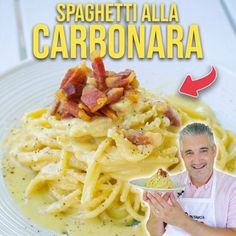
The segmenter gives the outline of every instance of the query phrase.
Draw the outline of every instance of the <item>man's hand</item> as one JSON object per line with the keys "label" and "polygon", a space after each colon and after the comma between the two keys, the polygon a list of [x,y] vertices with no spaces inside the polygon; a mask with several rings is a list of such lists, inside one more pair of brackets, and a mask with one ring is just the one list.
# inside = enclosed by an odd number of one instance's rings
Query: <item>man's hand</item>
{"label": "man's hand", "polygon": [[187,217],[188,218],[183,210],[177,201],[173,193],[166,193],[163,197],[158,193],[156,192],[152,193],[148,192],[146,197],[149,199],[150,203],[149,202],[150,207],[156,216],[164,222],[168,224],[174,225],[179,227],[183,227],[182,226],[185,221]]}
{"label": "man's hand", "polygon": [[[153,197],[149,194],[152,194],[149,192],[144,191],[143,196],[144,201],[145,201],[149,204],[151,213],[152,214],[159,218],[159,215],[157,210],[156,209],[155,205],[154,205],[149,197],[149,196]],[[153,193],[154,194],[155,194],[164,199],[164,201],[168,201],[169,197],[170,197],[170,193],[165,193],[162,197],[161,195],[157,193]]]}
{"label": "man's hand", "polygon": [[[165,230],[165,224],[161,218],[160,219],[155,208],[151,202],[151,201],[148,197],[148,192],[144,191],[143,196],[144,201],[145,201],[149,204],[150,208],[150,215],[147,224],[147,228],[151,236],[160,236],[164,234]],[[169,196],[169,194],[165,194],[163,197],[166,201],[168,200]]]}

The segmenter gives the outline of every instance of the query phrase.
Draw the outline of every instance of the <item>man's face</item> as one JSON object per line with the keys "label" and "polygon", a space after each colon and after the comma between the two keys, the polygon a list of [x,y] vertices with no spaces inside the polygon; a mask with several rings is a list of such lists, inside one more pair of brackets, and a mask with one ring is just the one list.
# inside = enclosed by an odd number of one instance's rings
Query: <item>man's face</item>
{"label": "man's face", "polygon": [[207,134],[203,134],[199,135],[185,135],[182,141],[182,147],[181,154],[185,164],[187,170],[190,176],[195,180],[203,181],[208,179],[210,176],[212,172],[214,164],[214,160],[216,153],[216,146],[214,145],[212,146],[210,142],[209,138]]}

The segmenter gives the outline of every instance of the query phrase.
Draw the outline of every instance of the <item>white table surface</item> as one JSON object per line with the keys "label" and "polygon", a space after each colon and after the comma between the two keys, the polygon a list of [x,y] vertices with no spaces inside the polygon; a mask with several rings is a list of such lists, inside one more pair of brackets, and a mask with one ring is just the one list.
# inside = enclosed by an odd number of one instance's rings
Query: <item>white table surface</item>
{"label": "white table surface", "polygon": [[[207,63],[221,66],[234,73],[236,73],[235,59],[236,51],[236,29],[234,28],[236,20],[235,14],[236,10],[236,0],[197,0],[177,0],[175,1],[164,1],[167,2],[176,2],[179,8],[180,24],[183,25],[186,31],[189,24],[194,23],[198,24],[200,27],[204,52],[204,57],[203,61]],[[15,2],[18,1],[20,6],[22,18],[26,50],[28,59],[32,59],[32,28],[39,23],[44,23],[48,25],[51,30],[56,23],[55,19],[56,15],[56,4],[61,1],[53,0],[49,1],[37,0],[32,1],[28,0],[0,0],[0,26],[1,30],[0,35],[0,74],[21,62],[19,51],[17,27],[15,9]],[[169,65],[168,67],[175,64],[177,60],[168,61],[168,63],[165,61],[157,60],[157,64],[161,66]],[[149,1],[138,1],[140,5],[143,3]],[[71,1],[69,2],[79,3],[79,1]],[[107,2],[105,1],[96,1],[99,2]]]}

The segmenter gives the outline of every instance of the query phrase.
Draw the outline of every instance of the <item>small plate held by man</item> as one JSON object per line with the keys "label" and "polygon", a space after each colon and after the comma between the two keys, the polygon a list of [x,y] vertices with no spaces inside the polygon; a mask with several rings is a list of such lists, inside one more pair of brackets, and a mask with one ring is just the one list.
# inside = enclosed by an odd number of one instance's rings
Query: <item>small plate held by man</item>
{"label": "small plate held by man", "polygon": [[185,184],[181,183],[178,181],[172,178],[168,174],[165,170],[161,169],[157,169],[159,170],[152,176],[148,178],[134,179],[130,181],[131,184],[137,188],[143,189],[143,190],[147,191],[156,192],[156,191],[164,193],[167,192],[178,192],[185,189]]}

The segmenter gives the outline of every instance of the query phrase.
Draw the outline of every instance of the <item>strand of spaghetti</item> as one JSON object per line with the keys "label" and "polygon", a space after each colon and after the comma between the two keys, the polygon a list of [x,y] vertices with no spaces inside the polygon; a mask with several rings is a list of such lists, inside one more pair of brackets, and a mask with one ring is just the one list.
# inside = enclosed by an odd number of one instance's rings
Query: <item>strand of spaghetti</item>
{"label": "strand of spaghetti", "polygon": [[65,175],[69,164],[70,154],[68,151],[63,150],[62,155],[62,159],[61,157],[62,161],[61,168],[62,175]]}
{"label": "strand of spaghetti", "polygon": [[26,189],[25,194],[27,196],[28,196],[34,191],[40,187],[46,180],[54,180],[59,178],[60,176],[60,163],[51,163],[41,169],[39,173],[32,179]]}
{"label": "strand of spaghetti", "polygon": [[134,197],[134,205],[133,207],[136,213],[137,212],[139,211],[140,203],[141,201],[139,192],[135,194]]}
{"label": "strand of spaghetti", "polygon": [[82,194],[81,201],[82,204],[87,202],[91,200],[92,198],[93,192],[100,173],[100,167],[98,163],[103,156],[104,151],[107,149],[111,142],[111,139],[106,139],[101,143],[94,154],[92,161],[89,166],[87,172],[86,176],[83,190]]}
{"label": "strand of spaghetti", "polygon": [[98,185],[105,183],[106,183],[112,178],[108,175],[101,175],[98,181]]}
{"label": "strand of spaghetti", "polygon": [[79,214],[78,217],[84,219],[93,218],[97,216],[106,210],[112,203],[119,193],[121,188],[121,181],[120,183],[119,179],[113,188],[112,192],[106,200],[100,205],[95,209],[91,211]]}
{"label": "strand of spaghetti", "polygon": [[45,148],[38,151],[30,152],[17,152],[16,150],[16,159],[21,163],[24,165],[28,166],[32,166],[31,165],[46,161],[51,162],[55,162],[60,160],[60,155],[61,151],[60,150]]}
{"label": "strand of spaghetti", "polygon": [[98,207],[99,204],[101,204],[101,202],[105,200],[107,197],[105,194],[103,194],[99,196],[95,198],[94,198],[89,202],[83,204],[83,207],[86,208],[93,208]]}
{"label": "strand of spaghetti", "polygon": [[220,166],[223,170],[227,162],[227,157],[226,159],[227,155],[227,152],[226,152],[224,144],[220,141],[217,143],[219,144],[219,148],[218,149],[220,150],[218,154],[217,160],[216,161],[219,166]]}
{"label": "strand of spaghetti", "polygon": [[59,200],[63,197],[63,195],[59,188],[58,187],[51,184],[48,184],[48,187],[49,195],[53,197],[54,199]]}
{"label": "strand of spaghetti", "polygon": [[122,192],[120,197],[120,201],[123,202],[125,202],[127,198],[130,188],[130,184],[127,182],[125,183],[124,183]]}
{"label": "strand of spaghetti", "polygon": [[39,130],[41,129],[32,129],[32,127],[30,133],[35,136],[35,137],[39,142],[45,146],[53,148],[60,148],[60,145],[58,144],[56,139],[51,137],[44,133]]}
{"label": "strand of spaghetti", "polygon": [[86,163],[83,162],[79,160],[75,157],[75,155],[71,157],[69,161],[69,165],[71,169],[72,168],[79,170],[80,172],[81,170],[85,172],[87,170],[87,166]]}
{"label": "strand of spaghetti", "polygon": [[92,151],[96,150],[98,145],[96,143],[89,140],[84,141],[71,137],[62,136],[58,136],[57,138],[57,142],[59,142],[63,147],[63,148],[67,147],[66,148],[72,151],[75,151],[79,153],[82,152],[87,151]]}
{"label": "strand of spaghetti", "polygon": [[129,198],[125,203],[126,208],[130,215],[135,219],[139,221],[142,221],[144,218],[144,216],[140,215],[135,211],[131,205]]}
{"label": "strand of spaghetti", "polygon": [[46,212],[51,213],[56,213],[65,211],[74,204],[80,200],[77,197],[81,194],[81,190],[79,189],[75,190],[75,191],[60,199],[59,201],[55,202],[49,206],[46,210]]}

